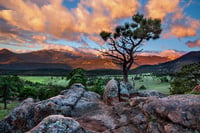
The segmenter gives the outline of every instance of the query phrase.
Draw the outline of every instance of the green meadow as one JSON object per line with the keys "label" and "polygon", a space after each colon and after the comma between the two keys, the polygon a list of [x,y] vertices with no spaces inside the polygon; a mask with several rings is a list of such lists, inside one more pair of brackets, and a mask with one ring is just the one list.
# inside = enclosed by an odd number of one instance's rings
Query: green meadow
{"label": "green meadow", "polygon": [[[161,82],[161,78],[166,77],[169,79],[169,77],[165,76],[160,77],[158,76],[153,76],[149,74],[142,74],[138,75],[129,75],[129,82],[134,85],[136,89],[139,89],[143,84],[146,88],[146,90],[156,90],[166,94],[169,94],[169,89],[168,89],[170,86],[169,82]],[[48,84],[57,85],[65,87],[67,86],[69,81],[65,79],[67,78],[66,77],[52,76],[20,76],[20,78],[24,80],[29,81],[36,83]],[[115,79],[122,79],[122,75],[112,76],[114,75],[107,75],[103,76],[99,76],[91,78],[89,79],[95,80],[96,78],[100,78],[102,79],[106,78]],[[140,78],[141,79],[136,80],[132,78],[136,77],[136,76]]]}
{"label": "green meadow", "polygon": [[14,108],[20,104],[20,102],[18,101],[13,101],[7,104],[7,109],[3,109],[3,105],[4,107],[3,103],[0,102],[0,121],[2,119],[10,113]]}
{"label": "green meadow", "polygon": [[34,83],[39,83],[48,85],[47,84],[57,85],[65,87],[68,85],[68,80],[67,82],[66,77],[52,76],[19,76],[20,78],[26,81],[30,81]]}

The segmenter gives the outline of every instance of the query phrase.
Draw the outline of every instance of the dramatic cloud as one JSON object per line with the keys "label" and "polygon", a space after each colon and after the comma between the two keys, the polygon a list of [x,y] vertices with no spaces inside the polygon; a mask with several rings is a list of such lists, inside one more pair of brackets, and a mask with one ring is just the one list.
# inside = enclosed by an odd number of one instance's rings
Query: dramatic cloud
{"label": "dramatic cloud", "polygon": [[147,16],[153,18],[155,18],[159,19],[164,20],[167,15],[167,14],[172,13],[178,10],[179,0],[172,0],[174,1],[166,0],[162,1],[158,0],[149,0],[149,1],[146,6]]}
{"label": "dramatic cloud", "polygon": [[133,15],[137,11],[139,7],[139,3],[135,0],[130,1],[128,0],[123,1],[115,0],[110,0],[109,2],[106,0],[98,0],[94,1],[86,0],[81,0],[77,7],[71,10],[67,9],[66,7],[62,5],[63,0],[46,0],[42,1],[36,0],[1,0],[0,5],[6,8],[5,10],[0,10],[0,18],[6,21],[9,25],[17,27],[17,28],[29,31],[47,33],[55,36],[61,38],[65,38],[69,40],[79,40],[82,33],[89,34],[95,33],[98,34],[102,30],[108,30],[108,31],[112,30],[112,26],[115,20],[119,18],[129,17]]}
{"label": "dramatic cloud", "polygon": [[171,24],[170,32],[164,35],[166,37],[171,37],[176,36],[174,37],[182,38],[192,36],[197,36],[197,32],[199,29],[200,25],[200,21],[195,19],[189,18],[191,17],[187,17],[185,18],[180,21],[179,20],[177,24],[176,21],[172,26]]}
{"label": "dramatic cloud", "polygon": [[[190,0],[185,2],[178,0],[173,0],[173,2],[168,0],[162,1],[162,2],[158,0],[149,0],[145,8],[147,13],[147,16],[152,18],[156,18],[161,19],[164,23],[164,21],[168,21],[167,24],[168,25],[164,32],[163,37],[166,38],[171,37],[175,37],[182,38],[190,36],[196,36],[197,34],[197,30],[199,29],[200,25],[200,24],[199,20],[196,20],[189,17],[184,14],[183,12],[185,8],[191,5],[192,1],[193,0]],[[165,19],[170,13],[171,15],[171,17],[167,18],[170,20],[165,20]],[[182,7],[180,7],[180,3],[182,2]],[[168,28],[170,29],[168,30],[170,31],[166,32]]]}
{"label": "dramatic cloud", "polygon": [[185,44],[189,45],[187,46],[191,48],[196,47],[200,47],[200,39],[198,39],[194,41],[189,41]]}
{"label": "dramatic cloud", "polygon": [[[83,43],[79,46],[84,46],[88,48],[96,42],[96,44],[102,45],[104,44],[103,40],[99,37],[99,33],[103,30],[108,31],[112,31],[116,25],[120,23],[122,19],[130,17],[135,13],[138,12],[141,6],[139,0],[80,0],[78,3],[73,0],[40,0],[0,0],[0,43],[4,45],[9,45],[20,46],[29,49],[41,49],[39,48],[48,49],[68,49],[75,52],[78,49],[68,46],[50,43],[52,38],[56,40],[51,42],[59,42],[58,39],[73,42]],[[197,36],[197,31],[199,30],[200,24],[199,20],[193,19],[184,15],[184,9],[192,3],[192,0],[187,1],[175,0],[171,1],[167,0],[163,1],[155,0],[149,0],[145,6],[145,12],[148,17],[161,19],[165,26],[163,29],[164,37],[176,37],[181,38],[191,36]],[[63,5],[67,2],[72,2],[78,5],[72,8]],[[82,40],[87,37],[86,41]],[[91,50],[90,52],[97,54]],[[192,47],[194,45],[187,45]]]}
{"label": "dramatic cloud", "polygon": [[0,18],[4,19],[5,20],[11,25],[18,27],[24,30],[25,30],[44,31],[45,27],[45,17],[41,12],[39,7],[35,4],[28,1],[26,2],[22,0],[18,0],[17,2],[14,0],[2,0],[4,1],[0,1],[0,5],[4,6],[5,7],[9,9],[7,10],[1,10],[0,13]]}
{"label": "dramatic cloud", "polygon": [[101,45],[103,45],[105,43],[103,39],[98,35],[89,35],[88,38],[93,41]]}

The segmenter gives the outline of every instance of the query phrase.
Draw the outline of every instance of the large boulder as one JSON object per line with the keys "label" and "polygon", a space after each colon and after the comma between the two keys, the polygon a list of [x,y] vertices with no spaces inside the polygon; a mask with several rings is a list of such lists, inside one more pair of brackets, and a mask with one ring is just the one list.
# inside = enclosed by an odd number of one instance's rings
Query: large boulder
{"label": "large boulder", "polygon": [[121,81],[119,84],[116,80],[113,79],[109,81],[106,86],[104,90],[103,99],[105,104],[106,103],[108,105],[115,105],[116,103],[128,101],[130,97],[136,96],[139,95],[136,89],[134,89],[134,87],[128,82]]}
{"label": "large boulder", "polygon": [[33,99],[31,98],[29,98],[25,100],[18,106],[6,117],[2,120],[0,122],[0,133],[4,133],[19,132],[24,132],[30,129],[36,125],[36,123],[34,121],[34,108],[36,104],[35,104]]}
{"label": "large boulder", "polygon": [[144,111],[146,115],[151,117],[151,119],[153,119],[157,120],[162,119],[170,121],[171,123],[180,125],[185,128],[192,129],[198,129],[196,130],[200,131],[200,107],[200,95],[173,95],[165,98],[155,99],[153,99],[146,101],[142,107],[143,113]]}
{"label": "large boulder", "polygon": [[144,97],[149,97],[154,96],[160,98],[166,97],[167,95],[155,90],[146,90],[139,92],[139,96]]}
{"label": "large boulder", "polygon": [[32,133],[87,133],[87,131],[83,129],[79,123],[73,119],[68,117],[65,117],[61,115],[51,115],[42,120],[39,124],[29,131],[27,132]]}
{"label": "large boulder", "polygon": [[121,81],[120,83],[119,90],[119,95],[120,101],[128,101],[130,97],[137,96],[138,94],[137,90],[128,82]]}
{"label": "large boulder", "polygon": [[94,111],[95,109],[99,109],[99,103],[102,103],[100,97],[97,93],[92,92],[88,92],[83,88],[85,88],[83,85],[79,84],[75,84],[69,89],[70,90],[62,91],[60,95],[53,97],[49,99],[37,102],[34,102],[32,98],[27,99],[24,101],[9,114],[6,118],[1,121],[0,122],[0,132],[5,133],[16,132],[21,133],[19,132],[24,132],[29,130],[35,126],[45,118],[51,115],[62,115],[67,117],[71,116],[76,117],[81,116],[91,111]]}
{"label": "large boulder", "polygon": [[192,90],[192,92],[196,93],[200,93],[200,85],[195,86]]}
{"label": "large boulder", "polygon": [[109,81],[106,86],[104,90],[103,96],[103,100],[105,104],[109,105],[113,105],[119,102],[119,86],[117,81],[113,79]]}

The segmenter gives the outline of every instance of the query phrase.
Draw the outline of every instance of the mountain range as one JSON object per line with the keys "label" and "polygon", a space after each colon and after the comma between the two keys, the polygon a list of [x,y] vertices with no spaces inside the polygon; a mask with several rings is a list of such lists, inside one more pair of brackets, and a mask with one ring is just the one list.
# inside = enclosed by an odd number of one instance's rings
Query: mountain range
{"label": "mountain range", "polygon": [[[44,68],[53,69],[71,69],[79,67],[83,68],[87,70],[98,69],[119,69],[119,67],[112,63],[111,59],[105,58],[101,58],[103,57],[93,55],[89,53],[73,53],[69,51],[63,51],[47,50],[43,50],[26,53],[22,53],[18,54],[19,53],[14,53],[6,49],[2,49],[1,51],[0,49],[0,69],[12,69],[19,70],[46,69]],[[170,60],[170,59],[166,57],[154,56],[138,56],[137,63],[137,64],[142,65],[143,65],[147,64],[152,65],[165,62]],[[133,68],[137,67],[138,66],[134,66]]]}
{"label": "mountain range", "polygon": [[[28,53],[15,53],[10,51],[6,49],[2,49],[1,51],[0,49],[0,71],[11,70],[59,70],[57,69],[64,70],[69,70],[80,67],[86,69],[86,70],[105,69],[120,69],[118,66],[112,63],[111,59],[107,58],[103,58],[100,56],[93,55],[92,53],[73,53],[69,51],[44,50],[30,52]],[[164,73],[162,72],[169,73],[173,73],[179,71],[183,65],[188,64],[200,62],[200,51],[193,51],[195,52],[190,52],[174,60],[170,60],[170,59],[166,57],[154,56],[138,56],[137,59],[137,64],[139,65],[134,65],[132,68],[132,72],[136,73],[147,72]]]}

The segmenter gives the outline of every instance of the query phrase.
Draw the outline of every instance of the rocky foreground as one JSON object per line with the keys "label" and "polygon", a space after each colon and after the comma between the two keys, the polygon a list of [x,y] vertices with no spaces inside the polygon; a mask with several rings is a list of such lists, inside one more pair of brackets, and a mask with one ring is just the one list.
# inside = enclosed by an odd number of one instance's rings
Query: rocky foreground
{"label": "rocky foreground", "polygon": [[[75,84],[68,90],[64,91],[59,95],[43,101],[35,102],[30,98],[25,100],[17,107],[4,119],[0,123],[0,133],[21,133],[25,132],[32,133],[94,133],[98,132],[109,133],[200,133],[200,95],[174,95],[165,97],[155,92],[149,92],[137,93],[137,95],[130,95],[136,93],[131,89],[116,91],[112,92],[113,88],[120,87],[115,85],[115,81],[111,81],[107,87],[104,96],[104,103],[101,99],[99,95],[93,92],[86,91],[81,84]],[[127,85],[120,84],[122,88]],[[108,87],[110,87],[111,93],[108,93],[109,91]],[[118,99],[120,94],[122,100]],[[129,93],[130,90],[133,93]]]}

